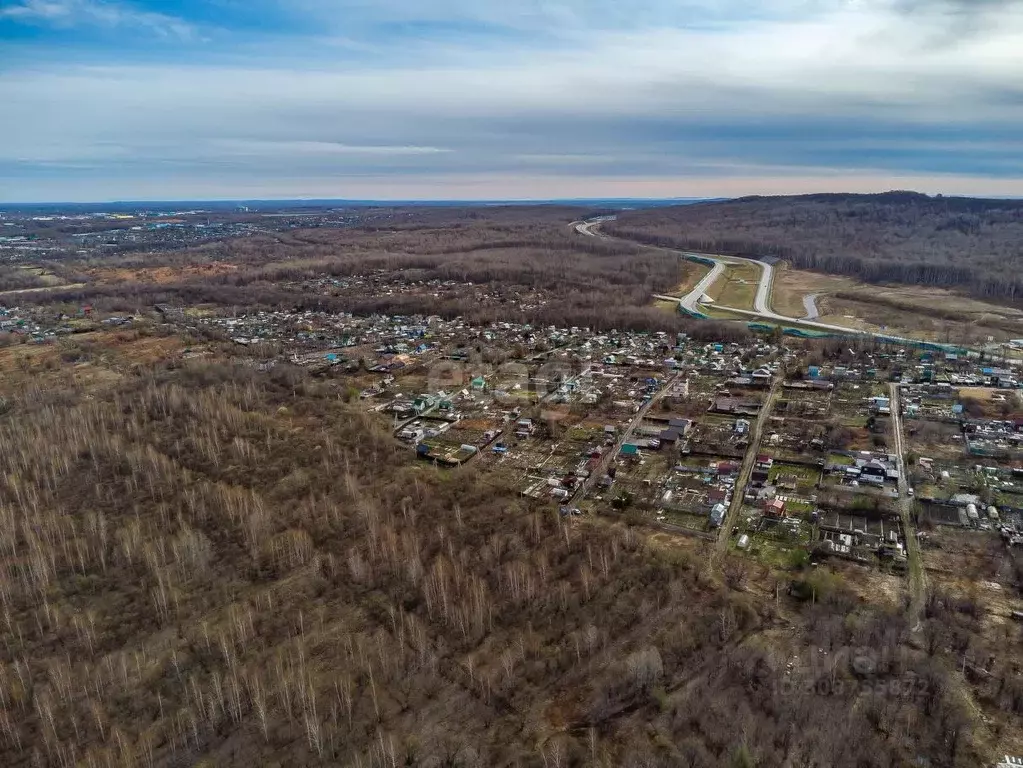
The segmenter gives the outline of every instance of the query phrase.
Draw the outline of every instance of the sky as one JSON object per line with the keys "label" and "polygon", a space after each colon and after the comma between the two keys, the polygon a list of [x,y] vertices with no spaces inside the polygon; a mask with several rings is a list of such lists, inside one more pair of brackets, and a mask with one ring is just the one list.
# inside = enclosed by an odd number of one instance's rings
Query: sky
{"label": "sky", "polygon": [[0,202],[292,198],[405,199],[536,199],[626,197],[716,197],[832,191],[868,192],[895,189],[986,196],[1023,196],[1023,0],[406,0],[0,0]]}

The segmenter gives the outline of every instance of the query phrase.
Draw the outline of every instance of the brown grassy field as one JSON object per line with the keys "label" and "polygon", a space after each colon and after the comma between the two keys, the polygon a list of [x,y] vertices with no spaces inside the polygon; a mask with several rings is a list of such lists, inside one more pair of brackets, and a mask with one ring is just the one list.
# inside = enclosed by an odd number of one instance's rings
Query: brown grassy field
{"label": "brown grassy field", "polygon": [[970,344],[985,343],[989,335],[999,340],[1023,337],[1023,310],[985,302],[960,295],[946,289],[901,285],[866,285],[851,278],[793,269],[786,264],[776,270],[771,302],[775,312],[801,318],[805,313],[803,297],[808,294],[818,294],[817,305],[823,322],[875,330],[884,326],[888,332],[911,335],[937,341]]}
{"label": "brown grassy field", "polygon": [[[839,291],[852,290],[857,285],[854,279],[794,269],[783,263],[776,266],[770,304],[777,313],[792,317],[803,317],[805,313],[803,298],[809,294],[819,294],[822,298]],[[818,310],[824,309],[824,302],[818,299]]]}
{"label": "brown grassy field", "polygon": [[690,261],[684,260],[681,265],[681,274],[682,280],[669,295],[683,296],[693,289],[709,272],[710,268],[704,265]]}
{"label": "brown grassy field", "polygon": [[740,309],[753,309],[753,302],[760,275],[760,268],[751,264],[737,262],[729,265],[726,271],[710,288],[707,293],[715,302],[724,306]]}
{"label": "brown grassy field", "polygon": [[234,264],[213,261],[208,263],[186,264],[171,266],[143,267],[128,267],[106,266],[89,269],[85,271],[92,281],[99,285],[126,283],[158,284],[169,284],[196,279],[205,279],[229,275],[238,271],[239,267]]}

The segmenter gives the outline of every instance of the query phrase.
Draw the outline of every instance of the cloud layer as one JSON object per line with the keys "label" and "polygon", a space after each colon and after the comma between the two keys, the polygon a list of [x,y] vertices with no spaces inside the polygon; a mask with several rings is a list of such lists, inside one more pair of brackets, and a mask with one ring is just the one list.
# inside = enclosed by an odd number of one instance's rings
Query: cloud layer
{"label": "cloud layer", "polygon": [[193,36],[194,28],[187,21],[159,12],[146,10],[116,2],[98,2],[94,0],[24,0],[0,8],[0,18],[20,23],[61,28],[96,27],[129,31],[140,30],[161,36],[171,36],[187,40]]}
{"label": "cloud layer", "polygon": [[244,6],[190,2],[129,5],[80,0],[28,0],[0,9],[0,42],[13,64],[0,71],[0,99],[17,118],[0,122],[0,194],[5,200],[216,197],[545,198],[567,196],[682,196],[903,187],[950,193],[1023,195],[1023,2],[1016,0],[770,0],[762,3],[643,0],[628,5],[608,0],[506,3],[454,0],[305,0]]}

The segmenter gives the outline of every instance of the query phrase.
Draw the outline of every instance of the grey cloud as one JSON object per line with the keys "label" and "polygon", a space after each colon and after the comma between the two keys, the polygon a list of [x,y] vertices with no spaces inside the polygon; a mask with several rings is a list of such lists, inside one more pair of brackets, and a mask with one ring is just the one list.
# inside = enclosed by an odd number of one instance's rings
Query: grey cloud
{"label": "grey cloud", "polygon": [[[1023,179],[1015,133],[1023,122],[1023,88],[1012,55],[1023,19],[1011,20],[947,51],[928,48],[933,30],[885,0],[865,0],[860,11],[836,2],[815,4],[815,15],[788,20],[776,4],[777,19],[711,29],[663,28],[640,32],[591,31],[583,44],[528,52],[514,43],[446,50],[416,67],[365,63],[341,67],[326,59],[311,59],[309,69],[255,64],[250,67],[177,66],[61,68],[0,73],[0,100],[20,118],[0,124],[0,162],[18,183],[52,183],[61,167],[70,179],[148,189],[164,178],[203,187],[278,188],[282,196],[352,182],[422,190],[431,179],[458,178],[462,184],[492,185],[499,179],[532,179],[545,188],[561,179],[645,180],[662,188],[677,180],[773,173],[778,179],[817,174],[982,175],[994,184]],[[54,105],[73,119],[54,119]]]}

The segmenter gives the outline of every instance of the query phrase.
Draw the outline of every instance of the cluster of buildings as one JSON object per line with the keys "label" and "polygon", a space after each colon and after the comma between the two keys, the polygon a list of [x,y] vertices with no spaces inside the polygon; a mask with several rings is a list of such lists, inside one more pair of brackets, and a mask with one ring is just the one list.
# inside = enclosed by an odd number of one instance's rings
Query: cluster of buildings
{"label": "cluster of buildings", "polygon": [[[88,306],[80,308],[74,315],[70,315],[36,307],[8,307],[0,306],[0,334],[6,334],[13,341],[27,343],[44,344],[72,334],[87,332],[96,328],[98,324],[91,319],[91,310]],[[114,325],[108,321],[107,325]]]}

